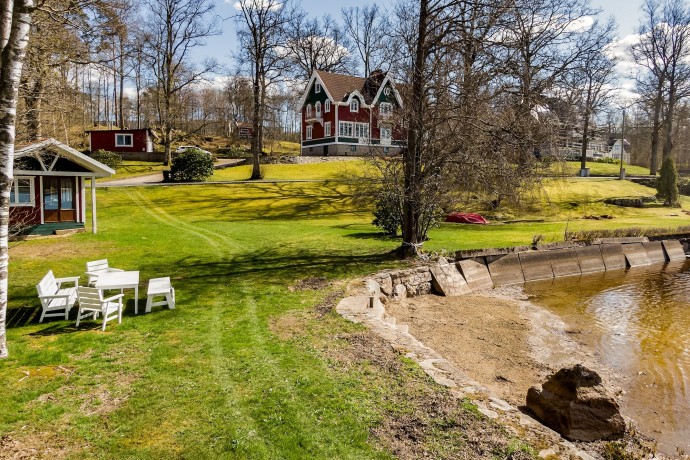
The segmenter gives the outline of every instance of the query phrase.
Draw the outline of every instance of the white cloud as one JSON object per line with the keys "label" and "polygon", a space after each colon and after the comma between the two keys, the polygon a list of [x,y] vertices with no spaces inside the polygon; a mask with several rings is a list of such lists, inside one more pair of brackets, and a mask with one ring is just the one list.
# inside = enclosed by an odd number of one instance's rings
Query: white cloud
{"label": "white cloud", "polygon": [[584,32],[590,29],[595,21],[594,17],[590,16],[584,16],[574,20],[567,24],[564,30],[567,32]]}
{"label": "white cloud", "polygon": [[252,10],[259,10],[268,8],[268,9],[276,11],[282,9],[283,3],[277,0],[244,0],[243,2],[230,0],[225,0],[225,3],[233,3],[233,8],[241,12],[244,3],[245,8]]}

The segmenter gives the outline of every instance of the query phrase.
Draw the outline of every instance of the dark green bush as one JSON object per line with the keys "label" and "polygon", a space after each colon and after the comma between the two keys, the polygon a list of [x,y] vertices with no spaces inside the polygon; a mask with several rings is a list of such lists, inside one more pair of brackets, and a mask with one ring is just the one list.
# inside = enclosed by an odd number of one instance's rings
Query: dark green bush
{"label": "dark green bush", "polygon": [[375,202],[374,218],[372,224],[384,230],[386,234],[394,237],[397,236],[398,230],[402,224],[402,207],[401,198],[391,194],[385,194]]}
{"label": "dark green bush", "polygon": [[109,167],[116,170],[121,166],[122,162],[122,158],[118,153],[113,152],[100,149],[91,153],[91,158],[99,162],[104,164]]}
{"label": "dark green bush", "polygon": [[213,173],[213,160],[212,156],[197,149],[189,149],[179,154],[173,158],[171,167],[170,178],[173,182],[199,182],[206,181]]}
{"label": "dark green bush", "polygon": [[678,188],[679,177],[673,159],[669,157],[662,162],[660,171],[660,175],[657,182],[657,197],[665,202],[663,203],[668,206],[680,206],[679,187]]}
{"label": "dark green bush", "polygon": [[679,180],[679,193],[682,195],[690,196],[690,179],[688,178],[681,177]]}

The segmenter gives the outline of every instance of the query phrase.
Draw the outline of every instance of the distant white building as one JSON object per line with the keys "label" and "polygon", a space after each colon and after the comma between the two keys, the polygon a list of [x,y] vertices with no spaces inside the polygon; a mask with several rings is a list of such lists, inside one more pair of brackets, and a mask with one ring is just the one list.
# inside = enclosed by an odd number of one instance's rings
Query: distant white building
{"label": "distant white building", "polygon": [[624,140],[618,139],[612,145],[608,156],[616,160],[620,160],[621,156],[621,150],[623,153],[623,162],[630,164],[630,154],[627,150],[630,145],[628,141],[623,139]]}

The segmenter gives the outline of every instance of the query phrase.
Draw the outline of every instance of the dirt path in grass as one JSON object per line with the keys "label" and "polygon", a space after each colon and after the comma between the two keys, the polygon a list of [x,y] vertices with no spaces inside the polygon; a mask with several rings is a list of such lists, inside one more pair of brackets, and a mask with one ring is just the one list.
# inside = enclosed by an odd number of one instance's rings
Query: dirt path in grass
{"label": "dirt path in grass", "polygon": [[565,365],[579,362],[587,364],[589,360],[585,351],[567,337],[565,325],[557,318],[529,303],[518,290],[505,290],[496,292],[455,297],[424,296],[386,304],[387,313],[395,317],[398,323],[409,325],[411,334],[452,362],[469,376],[487,387],[495,394],[517,406],[524,405],[527,391],[530,386],[540,384],[548,374]]}

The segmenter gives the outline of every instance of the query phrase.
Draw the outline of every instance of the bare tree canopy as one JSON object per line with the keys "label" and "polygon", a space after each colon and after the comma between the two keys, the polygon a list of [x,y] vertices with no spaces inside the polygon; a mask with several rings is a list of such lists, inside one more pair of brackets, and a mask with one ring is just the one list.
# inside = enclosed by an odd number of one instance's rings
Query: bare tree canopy
{"label": "bare tree canopy", "polygon": [[191,60],[192,53],[197,48],[205,44],[205,39],[219,33],[218,17],[213,15],[214,3],[209,0],[144,0],[147,13],[145,24],[148,32],[148,40],[145,52],[150,63],[156,83],[155,95],[162,134],[162,138],[168,165],[171,159],[171,144],[174,138],[173,133],[174,121],[179,115],[178,96],[184,89],[197,82],[217,67],[216,61],[208,60],[197,66]]}
{"label": "bare tree canopy", "polygon": [[290,0],[240,0],[235,4],[239,12],[236,17],[240,47],[240,64],[246,68],[251,76],[253,91],[252,135],[251,146],[253,165],[251,179],[261,179],[260,158],[263,151],[264,123],[268,110],[267,101],[268,91],[272,84],[282,80],[288,73],[289,60],[285,58],[285,50],[288,44],[287,31],[291,24],[299,20],[300,14]]}
{"label": "bare tree canopy", "polygon": [[359,56],[365,77],[370,75],[376,69],[388,70],[390,62],[387,58],[389,54],[388,50],[390,33],[390,28],[386,17],[375,2],[374,3],[368,6],[343,8],[342,13],[345,26],[345,32],[352,42]]}
{"label": "bare tree canopy", "polygon": [[690,65],[687,61],[690,57],[690,7],[684,0],[648,0],[643,6],[644,19],[639,29],[640,41],[631,48],[631,52],[637,64],[643,66],[646,70],[639,75],[637,88],[643,100],[651,107],[653,128],[651,134],[650,174],[656,174],[658,167],[658,154],[659,138],[663,127],[663,139],[662,158],[671,157],[674,146],[674,116],[678,102],[690,94]]}

